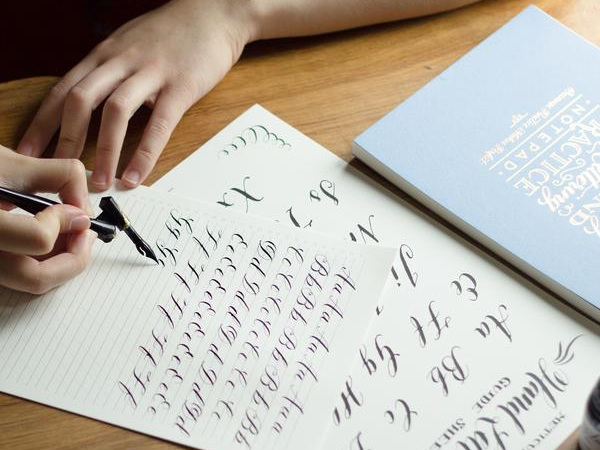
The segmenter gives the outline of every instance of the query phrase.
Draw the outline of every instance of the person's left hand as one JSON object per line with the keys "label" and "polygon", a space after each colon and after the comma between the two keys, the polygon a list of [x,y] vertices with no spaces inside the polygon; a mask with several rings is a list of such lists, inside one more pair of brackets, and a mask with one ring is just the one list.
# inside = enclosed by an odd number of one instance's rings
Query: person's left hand
{"label": "person's left hand", "polygon": [[91,188],[102,190],[110,187],[114,178],[129,119],[143,103],[154,108],[136,151],[122,175],[124,187],[134,187],[141,183],[150,173],[176,125],[186,110],[220,81],[239,57],[244,46],[251,38],[251,23],[246,3],[233,0],[174,0],[162,7],[128,22],[100,44],[56,85],[44,101],[16,150],[25,155],[40,156],[59,127],[60,131],[55,157],[64,158],[78,158],[83,150],[92,111],[105,100],[97,145],[96,165],[91,178]]}

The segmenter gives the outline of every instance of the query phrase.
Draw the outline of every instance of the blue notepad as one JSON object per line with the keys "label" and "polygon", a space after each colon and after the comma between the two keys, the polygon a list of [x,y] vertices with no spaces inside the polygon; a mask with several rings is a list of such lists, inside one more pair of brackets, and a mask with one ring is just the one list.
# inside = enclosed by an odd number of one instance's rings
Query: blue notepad
{"label": "blue notepad", "polygon": [[530,6],[428,84],[356,138],[353,148],[354,154],[404,190],[595,319],[600,320],[600,49],[576,34],[536,7]]}

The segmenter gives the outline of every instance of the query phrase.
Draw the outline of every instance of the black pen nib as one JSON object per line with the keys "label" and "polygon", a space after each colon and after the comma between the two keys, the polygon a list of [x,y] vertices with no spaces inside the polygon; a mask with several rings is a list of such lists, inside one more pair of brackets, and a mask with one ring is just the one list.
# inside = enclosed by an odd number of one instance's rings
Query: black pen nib
{"label": "black pen nib", "polygon": [[154,262],[158,263],[159,261],[151,247],[133,228],[130,224],[128,227],[123,230],[135,245],[138,252],[142,255],[153,260]]}

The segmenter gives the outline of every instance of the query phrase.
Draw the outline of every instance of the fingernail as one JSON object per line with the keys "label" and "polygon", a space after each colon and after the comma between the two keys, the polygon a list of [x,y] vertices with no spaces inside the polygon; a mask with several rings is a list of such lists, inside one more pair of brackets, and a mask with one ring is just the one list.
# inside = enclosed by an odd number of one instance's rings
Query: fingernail
{"label": "fingernail", "polygon": [[107,176],[104,172],[100,171],[94,171],[91,178],[91,182],[95,185],[100,186],[105,186],[107,182]]}
{"label": "fingernail", "polygon": [[69,231],[80,231],[88,229],[90,226],[90,220],[89,216],[85,215],[80,215],[71,219],[69,226]]}
{"label": "fingernail", "polygon": [[125,172],[123,176],[123,181],[124,181],[128,184],[134,187],[138,185],[140,181],[141,176],[139,172],[136,170],[130,170]]}

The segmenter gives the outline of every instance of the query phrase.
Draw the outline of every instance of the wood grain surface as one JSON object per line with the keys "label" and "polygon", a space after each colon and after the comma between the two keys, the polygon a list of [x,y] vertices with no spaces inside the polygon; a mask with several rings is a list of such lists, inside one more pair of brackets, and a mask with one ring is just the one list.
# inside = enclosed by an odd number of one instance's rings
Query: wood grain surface
{"label": "wood grain surface", "polygon": [[[164,174],[254,103],[258,103],[344,159],[351,160],[351,143],[354,137],[450,65],[474,46],[532,2],[595,44],[600,45],[600,0],[487,0],[459,10],[430,17],[342,32],[324,36],[255,43],[247,47],[240,61],[217,87],[188,111],[180,123],[146,184],[150,184]],[[66,448],[175,448],[179,446],[96,421],[9,396],[0,394],[0,449]],[[14,148],[42,99],[57,80],[49,77],[20,80],[0,84],[0,144]],[[134,151],[149,112],[140,110],[132,120],[124,150],[123,162]],[[98,117],[95,117],[82,159],[88,168],[93,168]],[[576,449],[576,433],[560,449]],[[381,180],[359,163],[353,162],[358,168]]]}

